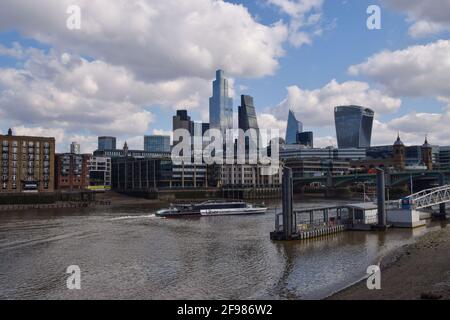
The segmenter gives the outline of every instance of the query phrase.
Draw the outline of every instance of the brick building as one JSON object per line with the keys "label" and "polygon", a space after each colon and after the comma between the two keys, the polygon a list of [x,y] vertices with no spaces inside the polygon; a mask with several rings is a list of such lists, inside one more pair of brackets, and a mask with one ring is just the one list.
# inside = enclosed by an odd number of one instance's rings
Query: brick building
{"label": "brick building", "polygon": [[1,167],[1,180],[0,193],[31,192],[50,192],[54,191],[54,172],[55,150],[55,139],[50,137],[14,136],[10,128],[7,135],[0,135],[1,151],[2,158]]}
{"label": "brick building", "polygon": [[56,154],[55,159],[55,179],[56,183],[55,186],[57,190],[65,191],[80,190],[87,189],[89,186],[90,164],[91,155],[85,154],[79,154],[65,153],[63,154]]}

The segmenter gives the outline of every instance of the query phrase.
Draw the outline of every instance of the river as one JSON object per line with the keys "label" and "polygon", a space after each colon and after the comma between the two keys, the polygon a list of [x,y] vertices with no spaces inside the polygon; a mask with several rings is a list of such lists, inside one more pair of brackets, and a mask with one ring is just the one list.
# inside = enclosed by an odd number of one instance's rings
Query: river
{"label": "river", "polygon": [[[369,265],[378,262],[380,258],[394,248],[410,243],[429,230],[440,228],[438,224],[413,230],[403,229],[393,229],[386,233],[344,232],[327,238],[305,242],[275,243],[270,240],[269,233],[274,229],[275,205],[265,216],[209,217],[176,220],[157,218],[152,213],[154,209],[139,205],[132,207],[119,207],[91,209],[62,209],[4,213],[0,213],[0,299],[316,299],[323,298],[361,279]],[[68,290],[66,286],[66,267],[77,264],[81,270],[81,290]],[[306,201],[294,204],[296,208],[336,205],[338,202],[316,201]]]}

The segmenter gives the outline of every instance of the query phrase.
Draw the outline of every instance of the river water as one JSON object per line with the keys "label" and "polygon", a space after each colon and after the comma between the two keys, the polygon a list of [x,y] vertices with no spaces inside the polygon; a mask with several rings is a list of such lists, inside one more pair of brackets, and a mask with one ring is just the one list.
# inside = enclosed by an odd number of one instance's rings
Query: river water
{"label": "river water", "polygon": [[[441,225],[433,225],[414,230],[391,230],[387,233],[345,232],[323,239],[305,242],[275,243],[270,240],[269,234],[274,228],[275,206],[264,216],[210,217],[177,220],[156,218],[152,213],[154,208],[137,206],[91,209],[69,209],[7,213],[0,213],[0,299],[313,299],[322,298],[362,278],[368,266],[378,262],[380,258],[394,248],[410,243],[429,230],[438,229]],[[68,290],[66,286],[66,267],[77,264],[81,270],[81,290]],[[295,203],[296,208],[318,207],[338,204],[324,201]]]}

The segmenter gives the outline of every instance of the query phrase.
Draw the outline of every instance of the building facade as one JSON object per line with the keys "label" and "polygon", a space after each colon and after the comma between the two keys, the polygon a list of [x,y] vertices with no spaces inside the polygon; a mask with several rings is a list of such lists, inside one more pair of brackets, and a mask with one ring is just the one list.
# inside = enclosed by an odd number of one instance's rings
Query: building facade
{"label": "building facade", "polygon": [[163,153],[170,153],[171,151],[170,140],[170,136],[160,135],[152,135],[148,136],[144,136],[144,151],[148,152]]}
{"label": "building facade", "polygon": [[440,147],[439,154],[439,166],[441,170],[450,170],[450,146],[443,146],[445,147]]}
{"label": "building facade", "polygon": [[81,154],[81,146],[80,144],[76,142],[72,142],[70,146],[70,153],[75,154]]}
{"label": "building facade", "polygon": [[112,160],[112,189],[120,191],[139,191],[163,189],[191,189],[207,187],[207,166],[204,164],[197,165],[193,164],[179,165],[173,164],[170,158],[150,159],[136,159],[128,157],[129,158],[117,158]]}
{"label": "building facade", "polygon": [[55,186],[57,190],[64,191],[68,191],[83,190],[89,188],[90,166],[91,155],[85,154],[82,155],[69,153],[64,154],[56,154],[55,159]]}
{"label": "building facade", "polygon": [[241,95],[241,106],[238,107],[238,127],[245,132],[250,129],[254,129],[259,132],[259,128],[257,118],[253,97],[246,95]]}
{"label": "building facade", "polygon": [[310,148],[314,148],[314,137],[313,132],[302,132],[297,134],[297,144]]}
{"label": "building facade", "polygon": [[117,147],[116,142],[116,138],[114,137],[102,136],[104,137],[98,137],[98,150],[102,151],[105,150],[115,150]]}
{"label": "building facade", "polygon": [[213,129],[218,129],[225,133],[227,129],[233,129],[233,100],[231,96],[230,91],[228,80],[226,79],[222,70],[216,70],[216,79],[213,83],[213,92],[212,96],[209,101],[209,106],[210,128]]}
{"label": "building facade", "polygon": [[111,158],[107,157],[97,157],[93,156],[90,161],[89,174],[89,188],[95,190],[105,190],[111,188],[111,168],[112,170]]}
{"label": "building facade", "polygon": [[318,177],[328,175],[341,175],[348,174],[350,170],[350,162],[346,160],[328,159],[312,158],[304,159],[293,158],[286,160],[284,164],[288,167],[292,169],[294,178],[314,177]]}
{"label": "building facade", "polygon": [[277,174],[271,175],[265,174],[268,167],[260,165],[252,165],[246,164],[242,165],[238,164],[225,164],[221,166],[221,179],[220,184],[222,187],[243,188],[261,188],[280,187],[282,179],[282,168],[279,169]]}
{"label": "building facade", "polygon": [[366,158],[366,149],[347,149],[325,148],[307,148],[303,146],[299,145],[285,145],[280,147],[280,157],[283,161],[290,159],[306,159],[311,158],[324,159],[347,160],[358,160]]}
{"label": "building facade", "polygon": [[170,157],[171,152],[155,152],[140,150],[129,150],[126,142],[123,149],[116,149],[108,150],[110,149],[102,150],[98,150],[94,151],[93,155],[97,157],[106,157],[114,159],[119,158],[130,157],[140,159],[148,159],[166,157]]}
{"label": "building facade", "polygon": [[371,143],[372,132],[374,116],[374,111],[368,108],[357,106],[340,106],[335,108],[335,122],[338,144],[338,148],[366,148],[370,147]]}
{"label": "building facade", "polygon": [[303,123],[297,119],[293,111],[291,110],[290,109],[289,113],[287,125],[286,136],[285,143],[288,144],[297,144],[297,135],[302,132],[303,132]]}
{"label": "building facade", "polygon": [[54,164],[55,160],[55,138],[23,136],[14,136],[10,128],[8,135],[0,135],[1,150],[2,156],[2,172],[0,193],[33,192],[53,192],[55,180],[54,176],[55,168]]}

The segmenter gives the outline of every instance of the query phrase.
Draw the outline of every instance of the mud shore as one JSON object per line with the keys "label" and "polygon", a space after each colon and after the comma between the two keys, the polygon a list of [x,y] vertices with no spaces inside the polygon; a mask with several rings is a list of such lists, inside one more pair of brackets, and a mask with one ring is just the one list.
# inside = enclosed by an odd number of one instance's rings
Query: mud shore
{"label": "mud shore", "polygon": [[330,297],[329,300],[415,300],[426,299],[437,300],[441,299],[450,300],[450,225],[444,229],[426,234],[414,244],[405,246],[395,251],[384,259],[381,264],[381,290],[367,290],[366,280],[360,282]]}

